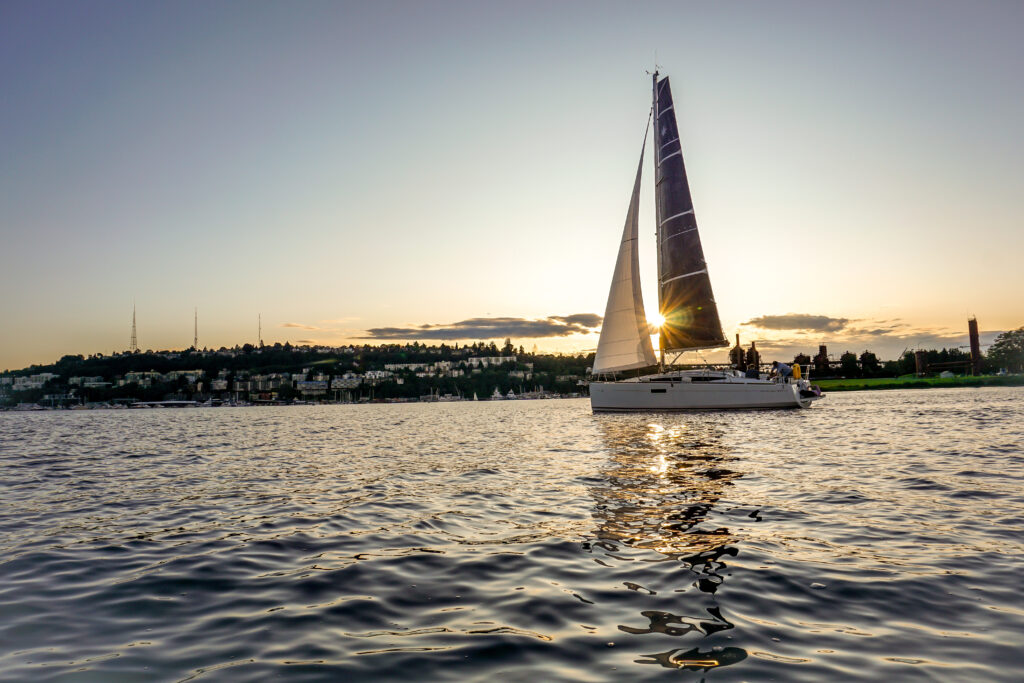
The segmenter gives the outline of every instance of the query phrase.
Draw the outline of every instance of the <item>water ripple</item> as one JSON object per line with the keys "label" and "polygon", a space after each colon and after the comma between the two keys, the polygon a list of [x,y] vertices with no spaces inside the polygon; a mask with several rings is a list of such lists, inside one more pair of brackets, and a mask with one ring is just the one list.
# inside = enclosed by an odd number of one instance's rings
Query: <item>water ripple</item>
{"label": "water ripple", "polygon": [[295,680],[661,680],[1017,680],[1024,604],[1019,588],[1024,552],[1024,410],[1020,388],[842,393],[809,411],[592,416],[585,401],[0,414],[0,677],[9,680],[264,680],[275,676]]}

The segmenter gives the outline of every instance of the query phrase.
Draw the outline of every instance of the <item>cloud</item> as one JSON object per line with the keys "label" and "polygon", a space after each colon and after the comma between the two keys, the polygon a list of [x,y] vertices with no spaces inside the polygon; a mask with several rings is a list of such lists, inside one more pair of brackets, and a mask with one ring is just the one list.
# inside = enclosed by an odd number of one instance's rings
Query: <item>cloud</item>
{"label": "cloud", "polygon": [[307,346],[316,346],[319,342],[315,339],[296,339],[295,342],[297,344],[303,344]]}
{"label": "cloud", "polygon": [[823,315],[789,313],[784,315],[765,315],[752,319],[740,324],[771,330],[807,330],[819,332],[834,332],[844,329],[851,320],[847,318],[835,318]]}
{"label": "cloud", "polygon": [[901,328],[898,326],[891,326],[887,327],[881,327],[870,329],[851,329],[847,331],[852,335],[871,336],[877,336],[888,335],[895,332]]}
{"label": "cloud", "polygon": [[597,328],[602,322],[602,317],[598,315],[589,313],[577,314],[567,316],[550,316],[548,320],[557,320],[572,325],[581,325],[586,328]]}
{"label": "cloud", "polygon": [[509,317],[475,318],[448,324],[426,324],[417,326],[372,328],[365,331],[363,339],[413,340],[447,340],[513,338],[559,337],[588,333],[601,324],[602,317],[594,314],[582,313],[564,316],[550,316],[544,319],[532,319]]}
{"label": "cloud", "polygon": [[280,327],[287,328],[296,328],[311,331],[315,331],[320,329],[319,327],[303,324],[297,323],[288,322],[280,324]]}

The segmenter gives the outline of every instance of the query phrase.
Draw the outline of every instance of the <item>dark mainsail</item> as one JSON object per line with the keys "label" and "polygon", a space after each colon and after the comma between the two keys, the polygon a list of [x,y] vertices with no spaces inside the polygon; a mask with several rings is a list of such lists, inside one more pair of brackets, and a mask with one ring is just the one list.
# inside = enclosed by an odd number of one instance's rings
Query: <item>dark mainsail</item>
{"label": "dark mainsail", "polygon": [[684,164],[668,77],[659,81],[656,72],[654,76],[655,160],[655,184],[659,293],[659,310],[664,319],[660,334],[660,347],[665,352],[728,346],[722,330],[700,241]]}

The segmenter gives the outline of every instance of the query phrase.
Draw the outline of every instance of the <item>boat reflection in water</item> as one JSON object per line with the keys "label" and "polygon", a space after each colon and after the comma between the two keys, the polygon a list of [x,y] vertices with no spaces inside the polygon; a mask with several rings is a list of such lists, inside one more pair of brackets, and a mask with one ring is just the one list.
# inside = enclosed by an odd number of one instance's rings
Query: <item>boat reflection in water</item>
{"label": "boat reflection in water", "polygon": [[[649,608],[639,611],[644,620],[619,626],[619,630],[632,635],[659,634],[653,637],[663,641],[665,636],[704,638],[735,627],[722,612],[718,596],[726,574],[727,559],[738,554],[729,530],[722,523],[737,510],[716,510],[740,473],[732,469],[734,459],[722,441],[721,427],[706,416],[650,415],[611,415],[598,417],[609,458],[600,483],[590,488],[596,502],[594,515],[598,524],[594,540],[589,546],[595,561],[624,579],[622,583],[637,594],[632,602]],[[645,654],[636,662],[702,671],[742,661],[748,655],[742,648],[716,646],[705,649],[675,647],[663,652]]]}

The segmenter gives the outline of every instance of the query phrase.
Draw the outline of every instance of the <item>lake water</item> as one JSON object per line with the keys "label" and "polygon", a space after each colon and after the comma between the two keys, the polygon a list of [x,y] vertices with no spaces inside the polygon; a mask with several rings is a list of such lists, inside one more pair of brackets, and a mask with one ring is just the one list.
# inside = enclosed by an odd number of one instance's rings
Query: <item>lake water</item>
{"label": "lake water", "polygon": [[586,400],[264,408],[0,413],[0,678],[7,680],[489,680],[784,680],[1019,681],[1024,663],[1024,388],[838,393],[804,411],[623,415],[592,415]]}

